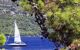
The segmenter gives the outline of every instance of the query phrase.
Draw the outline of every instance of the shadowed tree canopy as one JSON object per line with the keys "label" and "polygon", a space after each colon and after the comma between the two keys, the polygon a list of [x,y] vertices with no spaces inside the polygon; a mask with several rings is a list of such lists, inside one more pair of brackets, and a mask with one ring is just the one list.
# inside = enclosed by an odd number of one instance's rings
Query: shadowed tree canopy
{"label": "shadowed tree canopy", "polygon": [[10,0],[13,2],[14,2],[18,0]]}
{"label": "shadowed tree canopy", "polygon": [[[74,36],[76,39],[78,37],[79,39],[80,35],[80,0],[55,0],[57,1],[48,0],[42,1],[44,0],[37,0],[36,3],[38,8],[42,13],[43,11],[43,15],[44,13],[47,17],[48,25],[54,30],[52,31],[56,31],[54,33],[50,34],[50,38],[53,39],[55,39],[68,46],[69,44],[70,46],[70,43],[74,40]],[[27,10],[28,10],[31,8],[31,5],[26,2],[27,3],[23,2],[20,2],[21,7]],[[27,6],[28,4],[30,6]],[[26,7],[27,7],[29,8],[27,9]],[[77,37],[75,36],[78,35]],[[48,3],[45,3],[46,2]]]}

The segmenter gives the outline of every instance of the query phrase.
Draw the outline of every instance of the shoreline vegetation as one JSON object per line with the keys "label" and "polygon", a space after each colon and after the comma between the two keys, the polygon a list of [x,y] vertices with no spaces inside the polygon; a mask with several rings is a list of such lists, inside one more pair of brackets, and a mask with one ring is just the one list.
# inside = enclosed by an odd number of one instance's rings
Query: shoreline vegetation
{"label": "shoreline vegetation", "polygon": [[[18,5],[19,7],[20,5],[20,9],[24,11],[30,12],[30,16],[19,16],[17,15],[12,17],[12,16],[3,15],[1,16],[0,14],[0,21],[1,19],[0,24],[0,31],[5,34],[9,32],[9,33],[13,33],[14,32],[13,29],[14,28],[13,24],[13,20],[16,19],[20,30],[21,32],[21,34],[28,34],[26,33],[31,34],[41,33],[41,31],[39,25],[37,25],[37,23],[35,21],[35,16],[34,18],[31,16],[35,14],[36,17],[35,9],[41,10],[39,11],[42,15],[46,15],[46,22],[44,18],[43,21],[45,21],[44,25],[46,25],[48,29],[51,28],[52,30],[52,32],[48,35],[48,39],[55,40],[57,42],[59,42],[59,44],[64,44],[62,45],[66,48],[68,48],[72,50],[79,50],[77,49],[80,45],[80,0],[53,0],[55,1],[51,0],[29,0],[31,1],[27,0],[21,0],[17,3]],[[16,2],[15,0],[14,4]],[[5,26],[6,24],[6,28]]]}
{"label": "shoreline vegetation", "polygon": [[0,47],[4,45],[5,45],[6,41],[6,39],[5,35],[0,33]]}
{"label": "shoreline vegetation", "polygon": [[34,17],[32,16],[27,16],[17,15],[16,13],[16,17],[13,16],[9,14],[4,14],[6,15],[0,15],[0,31],[1,33],[13,35],[14,31],[14,19],[18,20],[17,21],[17,22],[21,35],[29,35],[34,34],[34,35],[38,33],[40,33],[40,31],[39,27],[35,21]]}
{"label": "shoreline vegetation", "polygon": [[[49,33],[49,39],[55,40],[64,45],[64,47],[67,47],[71,45],[72,47],[73,45],[72,44],[74,43],[72,42],[76,40],[74,39],[78,39],[76,35],[78,35],[80,38],[80,5],[79,7],[80,0],[54,0],[56,1],[50,0],[40,0],[36,1],[32,0],[34,1],[22,0],[19,2],[19,4],[22,8],[23,10],[27,11],[31,11],[31,13],[33,9],[34,11],[33,7],[39,8],[38,9],[42,12],[44,12],[41,14],[45,14],[48,22],[49,23],[47,23],[49,28],[49,26],[53,29],[54,33],[53,31],[50,35]],[[35,3],[34,5],[36,6],[33,6],[32,4]],[[78,42],[77,40],[76,44]]]}

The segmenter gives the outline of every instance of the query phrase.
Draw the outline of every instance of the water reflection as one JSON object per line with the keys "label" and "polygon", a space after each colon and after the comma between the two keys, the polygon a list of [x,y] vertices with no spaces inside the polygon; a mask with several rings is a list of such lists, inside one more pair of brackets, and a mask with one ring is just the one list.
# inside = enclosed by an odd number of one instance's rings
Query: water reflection
{"label": "water reflection", "polygon": [[20,47],[13,47],[13,50],[22,50],[22,48]]}
{"label": "water reflection", "polygon": [[3,48],[1,49],[0,50],[5,50],[7,49]]}

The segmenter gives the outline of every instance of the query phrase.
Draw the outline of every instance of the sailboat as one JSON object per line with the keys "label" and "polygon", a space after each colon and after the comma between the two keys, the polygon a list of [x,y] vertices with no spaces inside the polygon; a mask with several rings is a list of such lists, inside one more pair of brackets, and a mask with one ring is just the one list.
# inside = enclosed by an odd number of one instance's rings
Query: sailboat
{"label": "sailboat", "polygon": [[10,45],[14,45],[12,46],[20,45],[18,46],[23,45],[27,45],[25,43],[21,41],[20,33],[18,27],[16,23],[16,19],[14,23],[15,24],[14,33],[14,43],[8,44]]}

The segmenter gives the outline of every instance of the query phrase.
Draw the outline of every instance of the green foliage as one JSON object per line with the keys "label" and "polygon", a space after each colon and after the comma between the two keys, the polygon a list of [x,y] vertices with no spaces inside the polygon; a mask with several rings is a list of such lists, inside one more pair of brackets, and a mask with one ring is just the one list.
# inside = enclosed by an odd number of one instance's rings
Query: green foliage
{"label": "green foliage", "polygon": [[43,6],[45,6],[43,1],[42,0],[38,0],[38,7],[41,9],[45,7]]}
{"label": "green foliage", "polygon": [[[74,36],[74,35],[79,34],[80,34],[80,6],[76,6],[75,3],[79,3],[79,1],[74,1],[74,2],[71,0],[60,0],[60,3],[65,3],[64,4],[67,3],[65,6],[59,7],[62,5],[64,5],[62,4],[61,5],[59,4],[60,5],[57,4],[55,5],[58,5],[58,6],[57,10],[55,12],[54,10],[52,15],[54,16],[51,16],[51,17],[47,15],[48,17],[49,24],[53,29],[54,31],[55,29],[55,35],[57,32],[57,35],[60,35],[56,37],[57,38],[58,37],[59,39],[58,40],[62,43],[64,43],[65,39],[64,41],[65,37],[67,40],[66,39],[67,44],[65,45],[68,45],[68,42],[72,41]],[[53,40],[54,38],[52,38],[56,36],[51,34],[49,35],[53,35],[51,37]],[[72,4],[67,4],[69,3],[74,3]],[[48,14],[52,14],[50,13],[48,13]],[[53,9],[52,7],[51,9]],[[53,11],[49,11],[51,12]],[[48,12],[48,11],[47,10],[47,12]],[[47,14],[47,13],[46,13],[46,14]]]}
{"label": "green foliage", "polygon": [[6,41],[6,37],[2,34],[0,34],[0,46],[3,46],[4,45]]}
{"label": "green foliage", "polygon": [[64,0],[60,0],[61,3],[65,3],[67,1]]}
{"label": "green foliage", "polygon": [[61,48],[61,50],[66,50],[66,48]]}
{"label": "green foliage", "polygon": [[48,10],[46,14],[49,18],[50,17],[53,15],[53,12],[49,11]]}
{"label": "green foliage", "polygon": [[35,35],[40,33],[40,29],[36,22],[35,23],[35,19],[34,16],[30,16],[29,14],[29,16],[25,15],[21,15],[15,14],[15,17],[9,14],[4,14],[6,15],[1,14],[3,15],[0,15],[0,32],[5,34],[9,34],[13,35],[14,31],[14,20],[16,19],[18,27],[19,27],[20,33],[22,35],[29,35],[30,34]]}
{"label": "green foliage", "polygon": [[73,0],[74,3],[80,3],[80,0]]}
{"label": "green foliage", "polygon": [[[58,36],[58,41],[59,39],[62,43],[66,43],[64,42],[65,40],[63,39],[67,39],[66,46],[70,40],[71,42],[73,38],[71,37],[75,37],[72,35],[80,34],[80,5],[79,7],[80,0],[57,0],[57,2],[51,2],[47,4],[45,4],[42,0],[38,0],[37,5],[38,3],[38,8],[48,16],[47,19],[48,17],[49,27],[50,25],[55,32],[55,35],[51,34],[48,36],[53,39],[55,36],[57,38]],[[23,3],[22,5],[24,5]],[[25,5],[27,5],[26,3]],[[26,7],[25,9],[27,9]]]}
{"label": "green foliage", "polygon": [[49,39],[57,41],[55,40],[58,40],[58,33],[51,33],[48,37]]}
{"label": "green foliage", "polygon": [[22,0],[20,1],[19,2],[20,7],[21,6],[23,10],[27,11],[31,11],[32,9],[31,5],[30,5],[28,0]]}

